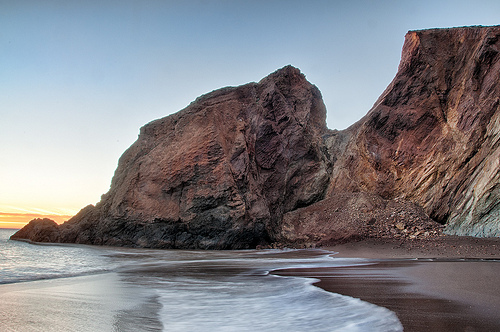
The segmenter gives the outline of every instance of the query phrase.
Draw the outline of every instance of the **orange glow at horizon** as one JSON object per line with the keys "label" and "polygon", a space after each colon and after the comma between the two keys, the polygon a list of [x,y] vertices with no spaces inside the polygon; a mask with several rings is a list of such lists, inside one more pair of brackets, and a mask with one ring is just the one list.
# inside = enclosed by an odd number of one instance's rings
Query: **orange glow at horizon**
{"label": "orange glow at horizon", "polygon": [[27,224],[33,219],[38,218],[48,218],[53,220],[57,223],[60,224],[66,221],[72,217],[72,215],[52,214],[46,214],[31,212],[27,213],[9,212],[0,212],[0,228],[19,229],[23,227]]}

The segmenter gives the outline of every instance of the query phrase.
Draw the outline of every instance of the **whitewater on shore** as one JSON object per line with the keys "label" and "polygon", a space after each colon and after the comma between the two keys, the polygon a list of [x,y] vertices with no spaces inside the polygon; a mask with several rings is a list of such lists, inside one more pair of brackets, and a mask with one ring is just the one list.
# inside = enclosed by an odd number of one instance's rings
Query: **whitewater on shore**
{"label": "whitewater on shore", "polygon": [[312,285],[317,279],[275,275],[270,272],[280,269],[354,266],[371,264],[369,260],[352,258],[331,258],[332,252],[321,250],[266,250],[220,251],[160,250],[68,245],[40,245],[8,240],[13,230],[0,230],[0,298],[0,324],[4,331],[225,331],[351,331],[402,331],[403,327],[394,312],[358,299],[325,291]]}

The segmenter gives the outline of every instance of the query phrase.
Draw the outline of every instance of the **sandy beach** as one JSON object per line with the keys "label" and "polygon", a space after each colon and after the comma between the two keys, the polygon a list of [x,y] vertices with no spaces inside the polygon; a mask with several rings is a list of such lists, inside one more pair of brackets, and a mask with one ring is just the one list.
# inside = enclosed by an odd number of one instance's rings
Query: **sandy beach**
{"label": "sandy beach", "polygon": [[[399,319],[405,331],[500,331],[500,239],[486,239],[447,237],[438,237],[432,239],[408,241],[374,239],[334,246],[325,251],[216,251],[210,252],[119,249],[106,249],[106,256],[122,266],[119,271],[0,285],[0,320],[3,331],[161,331],[167,326],[170,331],[185,331],[186,326],[213,326],[205,330],[216,331],[225,324],[240,326],[242,316],[253,312],[254,316],[273,323],[280,319],[278,332],[287,324],[292,325],[321,320],[322,330],[339,329],[338,315],[346,310],[344,305],[363,305],[346,300],[341,311],[324,292],[311,292],[304,282],[296,279],[266,278],[265,274],[252,276],[257,271],[271,269],[273,274],[315,278],[319,280],[315,285],[327,291],[357,298],[391,310],[370,309],[368,316],[381,318],[389,312],[395,320]],[[289,269],[285,266],[301,266],[323,256],[323,261],[300,268]],[[223,306],[229,306],[238,314],[230,316]],[[332,251],[333,262],[324,254]],[[284,314],[275,316],[278,309]]]}
{"label": "sandy beach", "polygon": [[321,280],[315,285],[329,291],[358,298],[368,302],[385,307],[395,312],[403,325],[405,331],[500,331],[500,239],[480,239],[474,238],[444,237],[430,240],[401,242],[396,240],[387,240],[377,239],[339,245],[328,249],[338,253],[332,257],[344,258],[370,258],[370,264],[366,266],[287,270],[276,272],[281,275],[289,275],[313,277]]}

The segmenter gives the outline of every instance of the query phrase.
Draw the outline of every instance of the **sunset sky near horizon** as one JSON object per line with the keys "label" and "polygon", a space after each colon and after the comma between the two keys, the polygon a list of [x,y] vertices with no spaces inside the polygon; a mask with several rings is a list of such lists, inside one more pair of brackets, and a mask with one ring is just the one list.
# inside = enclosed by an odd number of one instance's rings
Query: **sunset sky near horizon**
{"label": "sunset sky near horizon", "polygon": [[473,25],[500,25],[500,1],[318,1],[270,0],[264,1],[212,0],[163,1],[151,0],[46,0],[0,0],[0,227],[18,228],[35,217],[49,217],[60,223],[88,204],[95,204],[108,189],[120,155],[136,140],[141,125],[181,110],[200,95],[225,86],[235,86],[255,81],[288,64],[298,67],[321,90],[327,109],[328,128],[344,129],[358,120],[367,112],[395,75],[399,63],[404,36],[408,30]]}

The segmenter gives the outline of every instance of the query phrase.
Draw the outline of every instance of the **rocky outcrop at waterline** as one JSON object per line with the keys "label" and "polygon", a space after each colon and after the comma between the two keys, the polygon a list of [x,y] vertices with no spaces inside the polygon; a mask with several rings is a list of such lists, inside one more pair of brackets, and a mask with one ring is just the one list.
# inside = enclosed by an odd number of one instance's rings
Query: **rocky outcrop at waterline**
{"label": "rocky outcrop at waterline", "polygon": [[326,110],[319,90],[307,81],[297,68],[286,66],[256,83],[221,89],[200,97],[182,111],[144,125],[137,140],[121,157],[109,190],[95,206],[88,206],[67,222],[50,230],[50,238],[40,237],[28,227],[12,237],[40,241],[163,248],[238,249],[277,244],[300,246],[332,243],[367,237],[409,238],[439,236],[442,223],[450,234],[482,236],[500,236],[499,220],[500,92],[498,83],[500,76],[500,27],[467,27],[462,28],[410,31],[406,37],[399,69],[393,81],[364,118],[346,130],[334,131],[326,128]]}

